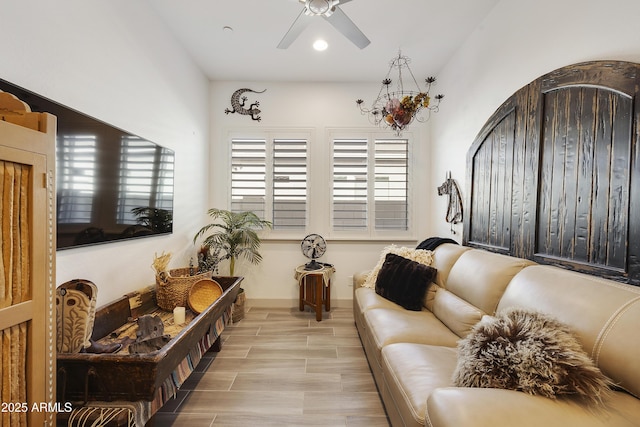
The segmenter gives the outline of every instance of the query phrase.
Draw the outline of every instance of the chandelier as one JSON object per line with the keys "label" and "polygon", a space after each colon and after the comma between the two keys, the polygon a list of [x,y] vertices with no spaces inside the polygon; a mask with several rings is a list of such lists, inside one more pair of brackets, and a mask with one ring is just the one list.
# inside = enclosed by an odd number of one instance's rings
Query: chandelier
{"label": "chandelier", "polygon": [[[431,112],[437,112],[441,101],[444,95],[439,94],[435,96],[435,102],[432,103],[429,93],[431,86],[435,81],[435,77],[425,78],[426,90],[421,90],[409,66],[410,59],[399,52],[397,56],[390,61],[389,71],[383,80],[378,96],[370,108],[366,108],[362,99],[356,101],[362,114],[368,116],[370,122],[381,127],[390,127],[399,137],[405,128],[415,120],[419,122],[427,121]],[[411,88],[406,87],[403,78],[403,71],[411,78],[413,84]],[[397,78],[395,82],[390,77],[393,69],[397,70]]]}

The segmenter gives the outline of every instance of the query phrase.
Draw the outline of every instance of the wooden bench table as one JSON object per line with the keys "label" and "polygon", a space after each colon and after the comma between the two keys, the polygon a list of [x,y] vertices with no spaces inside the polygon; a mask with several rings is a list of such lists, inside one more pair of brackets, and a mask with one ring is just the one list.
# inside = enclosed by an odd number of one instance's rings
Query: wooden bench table
{"label": "wooden bench table", "polygon": [[[203,354],[210,349],[220,351],[220,335],[230,318],[231,307],[239,291],[243,277],[213,277],[222,287],[224,292],[215,302],[196,317],[191,312],[187,317],[193,319],[180,330],[176,330],[170,341],[159,350],[142,354],[131,354],[125,349],[112,354],[64,353],[57,354],[57,400],[63,405],[72,402],[76,413],[84,408],[118,407],[117,402],[122,402],[121,408],[141,407],[133,416],[130,425],[135,426],[147,421],[162,405],[176,394],[179,388],[196,366]],[[99,309],[96,314],[92,339],[99,342],[107,342],[112,334],[116,334],[140,316],[158,310],[154,303],[140,301],[141,295],[133,293],[125,296]],[[68,414],[59,415],[72,417],[74,413]]]}

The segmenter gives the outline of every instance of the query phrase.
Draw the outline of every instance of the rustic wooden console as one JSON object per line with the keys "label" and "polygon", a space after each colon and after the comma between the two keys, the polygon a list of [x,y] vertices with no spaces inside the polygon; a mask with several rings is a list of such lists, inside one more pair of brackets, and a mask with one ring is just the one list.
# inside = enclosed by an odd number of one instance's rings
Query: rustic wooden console
{"label": "rustic wooden console", "polygon": [[[129,354],[125,349],[113,354],[95,354],[81,353],[57,355],[58,388],[57,399],[61,406],[73,404],[73,411],[58,415],[73,425],[83,425],[77,420],[100,417],[106,418],[104,411],[120,410],[131,426],[143,425],[162,405],[176,394],[178,389],[197,365],[202,355],[210,349],[220,351],[220,335],[230,317],[231,307],[239,291],[243,277],[213,277],[222,287],[224,292],[214,303],[190,321],[173,335],[170,341],[159,350],[143,354]],[[134,322],[138,317],[158,310],[150,297],[135,293],[123,297],[98,310],[92,339],[103,342],[127,327],[127,323]]]}

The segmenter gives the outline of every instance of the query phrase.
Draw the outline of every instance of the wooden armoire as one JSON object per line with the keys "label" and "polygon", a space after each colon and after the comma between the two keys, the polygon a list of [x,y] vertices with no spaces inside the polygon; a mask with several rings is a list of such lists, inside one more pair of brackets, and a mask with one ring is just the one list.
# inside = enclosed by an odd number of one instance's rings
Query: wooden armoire
{"label": "wooden armoire", "polygon": [[55,303],[55,148],[56,118],[50,114],[30,112],[29,107],[8,93],[0,92],[0,220],[2,232],[0,266],[0,391],[2,406],[0,414],[0,426],[55,426]]}

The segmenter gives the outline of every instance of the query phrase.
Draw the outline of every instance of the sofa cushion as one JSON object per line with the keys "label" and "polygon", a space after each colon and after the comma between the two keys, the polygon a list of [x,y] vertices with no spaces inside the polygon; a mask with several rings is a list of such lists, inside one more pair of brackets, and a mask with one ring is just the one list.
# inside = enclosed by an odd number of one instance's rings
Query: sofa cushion
{"label": "sofa cushion", "polygon": [[389,394],[392,396],[404,425],[425,424],[425,415],[427,399],[432,392],[438,388],[452,385],[451,375],[456,365],[456,348],[407,343],[398,343],[385,346],[382,351],[382,368]]}
{"label": "sofa cushion", "polygon": [[406,310],[394,302],[393,302],[377,294],[374,289],[362,287],[355,290],[354,295],[353,307],[354,311],[354,320],[361,335],[364,334],[367,327],[364,317],[364,313],[368,310],[374,308],[385,308],[399,310]]}
{"label": "sofa cushion", "polygon": [[[461,255],[471,249],[470,247],[447,243],[440,245],[437,249],[433,251],[433,258],[431,266],[437,269],[438,272],[434,281],[439,287],[446,287],[446,285],[450,271]],[[432,307],[426,307],[430,309]]]}
{"label": "sofa cushion", "polygon": [[459,337],[450,330],[430,312],[426,310],[420,312],[385,308],[373,308],[364,313],[366,326],[378,351],[388,344],[402,342],[438,345],[450,347],[456,347]]}
{"label": "sofa cushion", "polygon": [[[450,270],[444,289],[437,289],[431,305],[431,298],[427,298],[426,306],[433,311],[437,318],[445,324],[460,337],[465,337],[473,326],[486,314],[493,315],[500,299],[510,280],[525,267],[534,263],[530,261],[476,249],[471,249],[460,254]],[[442,245],[443,249],[450,250],[450,246],[456,245]],[[440,247],[435,253],[434,259],[440,255]]]}
{"label": "sofa cushion", "polygon": [[553,398],[566,396],[577,397],[590,403],[599,404],[610,391],[611,382],[600,371],[582,349],[580,344],[567,327],[553,318],[535,311],[520,309],[510,309],[495,317],[488,317],[478,324],[466,338],[460,341],[458,362],[453,377],[454,384],[458,386],[494,388],[501,388],[522,391],[529,394]]}
{"label": "sofa cushion", "polygon": [[498,312],[514,307],[528,308],[551,314],[562,323],[570,327],[581,343],[583,349],[589,354],[601,371],[615,382],[618,386],[640,398],[640,364],[637,356],[640,352],[640,335],[637,330],[640,323],[640,287],[628,285],[601,278],[548,266],[539,265],[526,268],[512,280],[500,301]]}
{"label": "sofa cushion", "polygon": [[438,288],[434,295],[434,313],[436,317],[461,338],[465,337],[471,330],[482,318],[485,314],[479,309],[445,289]]}
{"label": "sofa cushion", "polygon": [[422,307],[427,287],[431,282],[436,274],[436,270],[431,267],[419,263],[395,254],[389,252],[386,257],[382,267],[379,272],[377,277],[375,289],[378,294],[396,303],[409,310],[420,311]]}
{"label": "sofa cushion", "polygon": [[490,315],[494,314],[501,296],[512,278],[525,267],[535,264],[531,261],[476,249],[472,249],[461,254],[457,261],[453,266],[449,274],[445,288],[449,291],[473,305],[485,313]]}
{"label": "sofa cushion", "polygon": [[356,298],[356,302],[358,309],[362,313],[372,308],[386,308],[400,310],[404,310],[404,308],[397,304],[377,294],[374,289],[362,287],[355,291]]}
{"label": "sofa cushion", "polygon": [[504,389],[445,387],[434,390],[428,397],[425,417],[427,426],[452,427],[468,426],[481,427],[516,426],[525,427],[637,427],[640,419],[640,405],[637,399],[624,392],[614,392],[612,397],[607,400],[606,408],[587,408],[582,404],[573,400],[555,400]]}

